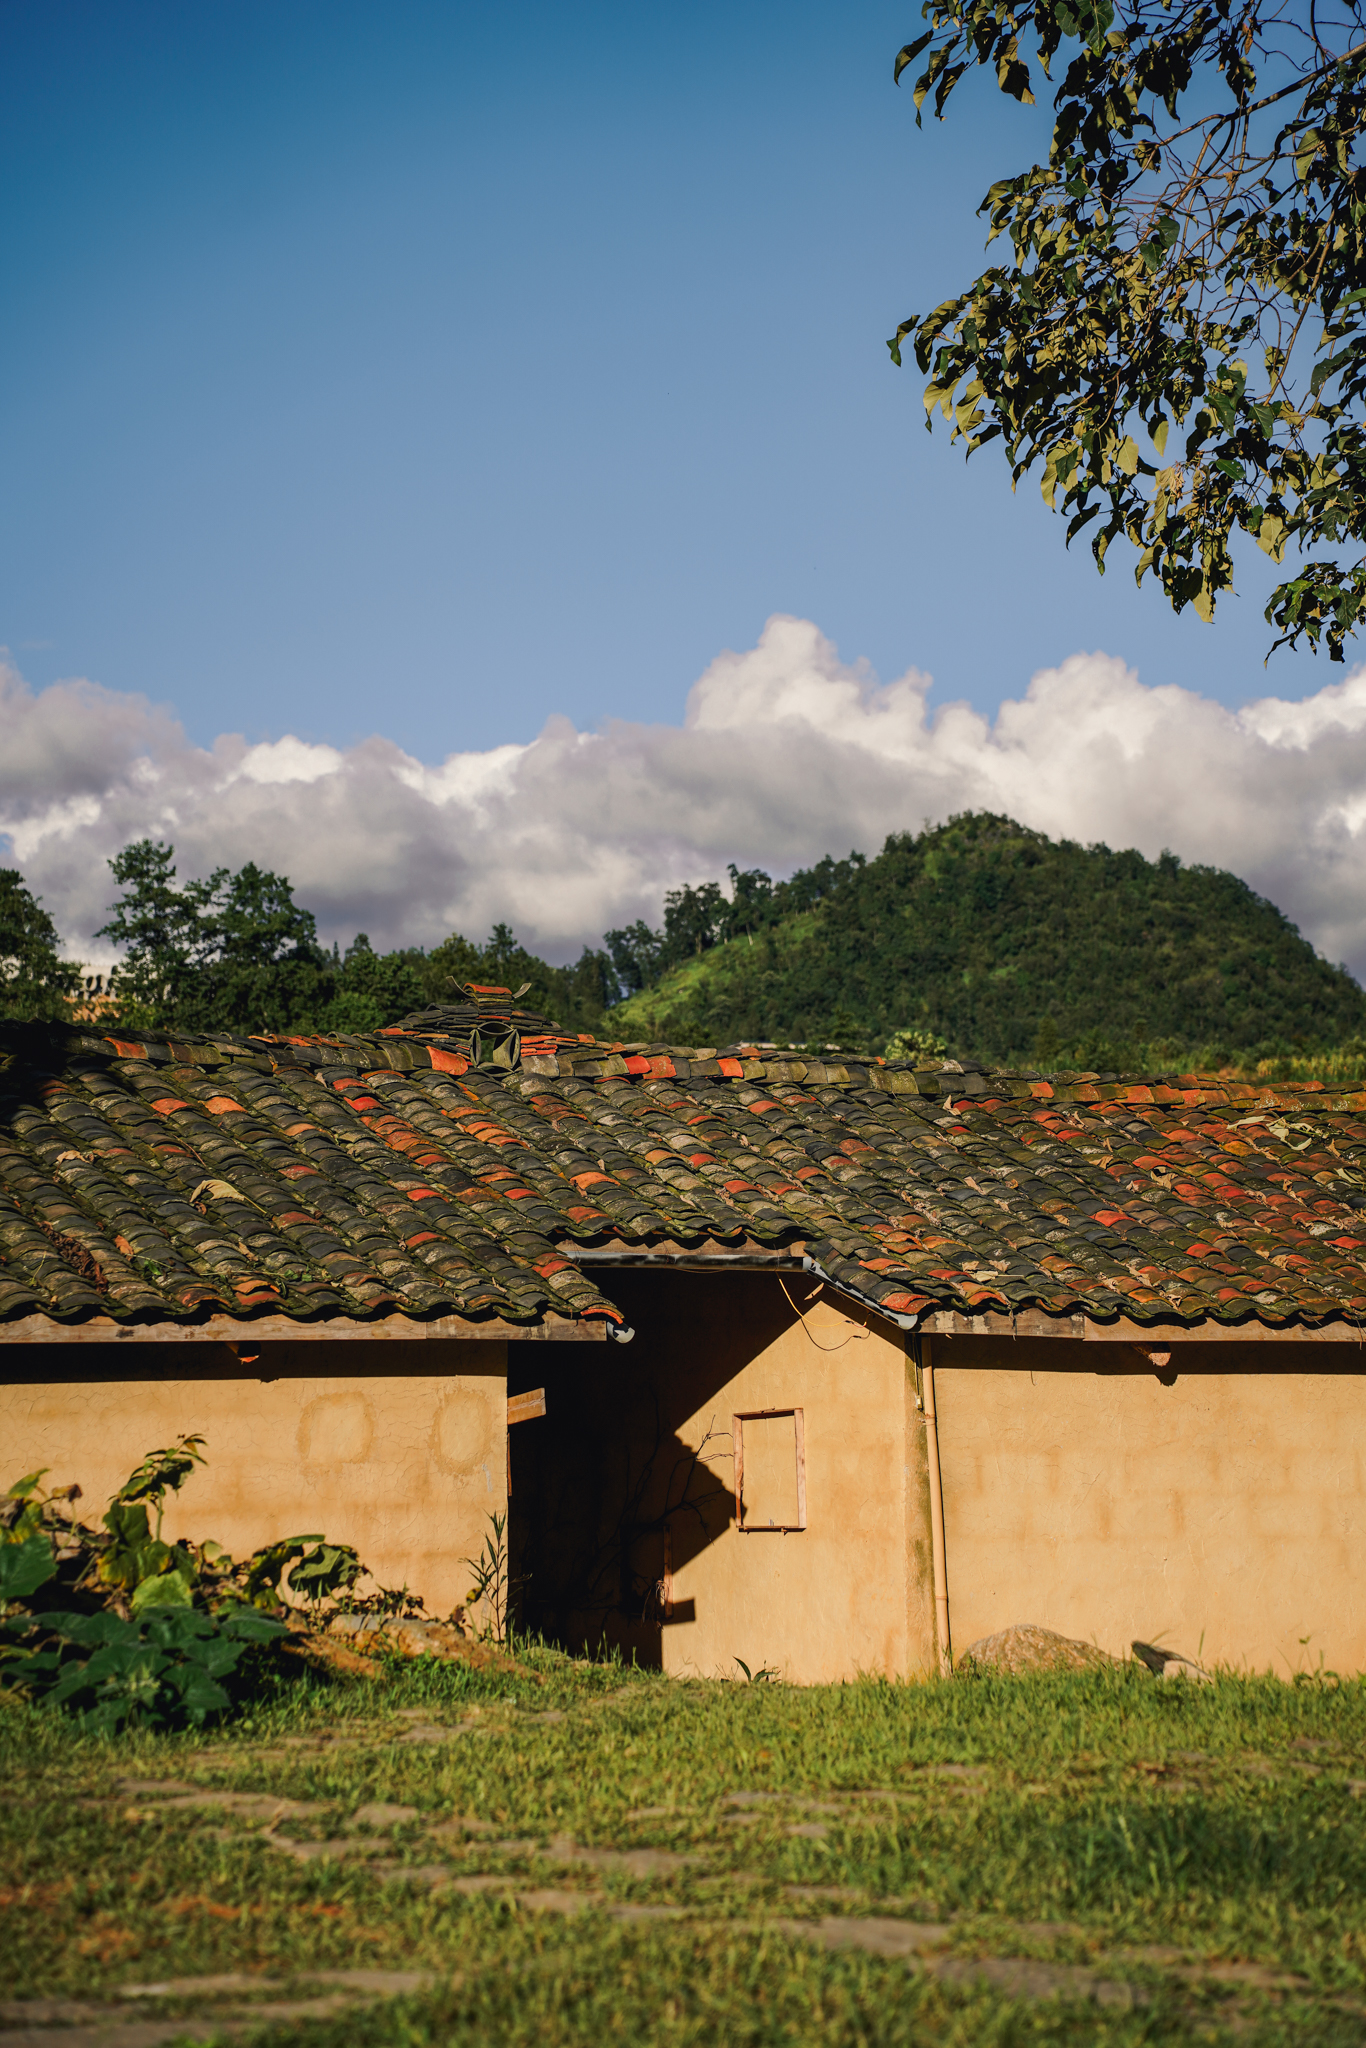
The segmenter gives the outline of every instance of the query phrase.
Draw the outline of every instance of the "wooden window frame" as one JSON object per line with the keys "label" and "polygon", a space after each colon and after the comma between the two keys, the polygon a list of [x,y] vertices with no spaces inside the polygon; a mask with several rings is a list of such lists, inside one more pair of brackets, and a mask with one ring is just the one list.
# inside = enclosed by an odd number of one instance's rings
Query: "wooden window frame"
{"label": "wooden window frame", "polygon": [[[733,1414],[734,1476],[737,1533],[800,1533],[807,1529],[807,1504],[804,1436],[804,1411],[800,1406],[764,1409]],[[795,1442],[798,1520],[791,1524],[746,1524],[744,1517],[744,1422],[793,1417]]]}

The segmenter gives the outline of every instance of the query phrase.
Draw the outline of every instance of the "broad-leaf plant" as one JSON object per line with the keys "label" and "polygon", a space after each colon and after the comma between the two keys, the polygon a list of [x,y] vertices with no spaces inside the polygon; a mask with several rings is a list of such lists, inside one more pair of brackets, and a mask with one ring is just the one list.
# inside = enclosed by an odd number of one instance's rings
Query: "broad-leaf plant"
{"label": "broad-leaf plant", "polygon": [[0,1683],[48,1707],[66,1707],[92,1732],[106,1733],[137,1722],[170,1727],[201,1723],[231,1706],[230,1684],[250,1671],[250,1653],[264,1651],[288,1634],[292,1615],[282,1585],[317,1618],[322,1604],[349,1593],[363,1569],[354,1550],[314,1534],[288,1538],[237,1562],[216,1543],[163,1542],[161,1534],[165,1497],[205,1462],[202,1437],[187,1435],[145,1457],[110,1502],[97,1529],[74,1518],[80,1488],[45,1489],[43,1471],[26,1474],[0,1498]]}

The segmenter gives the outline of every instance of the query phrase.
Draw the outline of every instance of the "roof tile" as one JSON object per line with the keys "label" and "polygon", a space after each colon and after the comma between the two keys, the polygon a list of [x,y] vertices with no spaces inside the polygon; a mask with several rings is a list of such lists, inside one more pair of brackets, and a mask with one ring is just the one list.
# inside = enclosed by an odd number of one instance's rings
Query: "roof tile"
{"label": "roof tile", "polygon": [[749,1244],[806,1248],[835,1280],[903,1315],[934,1307],[1271,1324],[1366,1318],[1366,1092],[1223,1083],[925,1069],[740,1046],[698,1049],[608,1043],[559,1033],[498,990],[481,990],[372,1036],[130,1039],[44,1026],[7,1027],[0,1042],[0,1316],[187,1320],[218,1312],[291,1316],[486,1315],[516,1325],[547,1313],[620,1318],[572,1254],[572,1245]]}

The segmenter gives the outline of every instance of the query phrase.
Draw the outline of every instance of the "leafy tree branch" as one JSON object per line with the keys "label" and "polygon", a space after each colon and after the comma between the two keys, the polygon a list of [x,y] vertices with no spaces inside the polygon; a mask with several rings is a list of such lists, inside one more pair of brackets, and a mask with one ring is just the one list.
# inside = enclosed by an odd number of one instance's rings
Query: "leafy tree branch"
{"label": "leafy tree branch", "polygon": [[1294,567],[1265,608],[1279,645],[1305,642],[1339,660],[1366,607],[1366,186],[1358,156],[1366,114],[1366,17],[1358,0],[1131,0],[926,0],[927,30],[898,54],[895,78],[920,61],[913,89],[918,124],[928,102],[939,119],[967,73],[990,69],[1002,94],[1032,103],[1035,68],[1050,80],[1061,58],[1049,158],[991,186],[980,208],[1012,254],[934,310],[905,319],[888,345],[896,364],[909,343],[926,381],[927,426],[939,411],[970,453],[1001,438],[1013,479],[1036,473],[1046,502],[1067,517],[1067,543],[1098,520],[1091,551],[1103,573],[1109,544],[1122,535],[1138,549],[1137,580],[1152,574],[1178,612],[1189,603],[1207,621],[1233,580],[1232,538],[1244,532],[1279,566],[1290,553]]}

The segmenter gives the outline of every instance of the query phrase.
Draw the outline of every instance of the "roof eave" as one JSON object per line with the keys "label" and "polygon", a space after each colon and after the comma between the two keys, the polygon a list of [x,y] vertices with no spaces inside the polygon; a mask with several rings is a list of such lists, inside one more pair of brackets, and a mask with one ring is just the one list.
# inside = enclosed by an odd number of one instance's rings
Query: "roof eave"
{"label": "roof eave", "polygon": [[930,1310],[918,1325],[924,1334],[936,1336],[1025,1338],[1126,1345],[1142,1349],[1192,1343],[1294,1342],[1299,1343],[1346,1343],[1366,1348],[1366,1327],[1341,1319],[1310,1326],[1299,1322],[1271,1325],[1254,1318],[1235,1323],[1210,1317],[1191,1324],[1173,1318],[1141,1322],[1128,1318],[1099,1319],[1080,1313],[1058,1316],[1033,1307],[1010,1313],[967,1314],[951,1309]]}
{"label": "roof eave", "polygon": [[454,1341],[605,1341],[614,1326],[603,1316],[586,1319],[548,1315],[530,1324],[493,1318],[478,1321],[450,1316],[419,1319],[397,1315],[371,1319],[333,1318],[305,1321],[270,1315],[248,1319],[214,1316],[198,1321],[126,1322],[96,1315],[79,1322],[65,1322],[43,1315],[32,1315],[0,1323],[0,1344],[71,1344],[224,1343],[256,1351],[265,1343],[293,1342]]}

